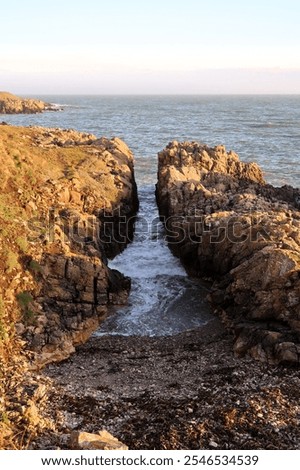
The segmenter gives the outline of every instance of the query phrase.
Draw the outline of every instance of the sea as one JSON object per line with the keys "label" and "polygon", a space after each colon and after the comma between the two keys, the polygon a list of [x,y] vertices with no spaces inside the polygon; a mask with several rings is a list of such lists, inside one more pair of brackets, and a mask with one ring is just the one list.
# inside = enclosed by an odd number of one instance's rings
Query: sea
{"label": "sea", "polygon": [[64,106],[62,111],[31,115],[21,115],[3,116],[5,121],[15,125],[71,128],[110,138],[116,136],[124,140],[133,152],[135,160],[135,172],[140,202],[140,210],[136,221],[134,240],[121,254],[109,262],[109,266],[119,270],[132,278],[132,289],[126,307],[112,308],[109,316],[96,333],[97,336],[114,335],[166,336],[201,327],[214,317],[206,297],[209,291],[209,286],[196,279],[189,278],[178,259],[173,256],[167,246],[163,227],[160,223],[154,194],[157,177],[157,153],[171,141],[197,141],[213,146],[221,144],[239,154],[241,160],[246,162],[255,161],[260,165],[268,182],[276,186],[289,185],[300,187],[300,95],[219,96],[79,96],[65,95],[61,96],[38,96],[42,100]]}

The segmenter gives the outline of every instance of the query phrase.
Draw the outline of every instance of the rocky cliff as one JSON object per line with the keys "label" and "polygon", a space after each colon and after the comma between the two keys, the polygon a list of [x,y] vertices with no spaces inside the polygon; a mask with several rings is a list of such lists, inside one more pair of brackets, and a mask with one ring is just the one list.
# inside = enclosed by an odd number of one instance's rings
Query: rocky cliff
{"label": "rocky cliff", "polygon": [[40,113],[44,111],[58,111],[59,109],[58,107],[49,103],[46,103],[40,100],[32,99],[24,99],[7,92],[0,92],[0,114],[31,114]]}
{"label": "rocky cliff", "polygon": [[111,305],[126,303],[131,281],[118,272],[107,267],[107,254],[113,256],[123,249],[131,236],[134,215],[138,206],[132,154],[124,142],[116,138],[110,140],[71,130],[13,127],[3,123],[0,127],[0,153],[1,175],[0,206],[0,434],[0,448],[23,448],[39,430],[52,428],[47,419],[41,419],[39,413],[47,401],[46,386],[39,376],[32,372],[50,362],[59,361],[68,357],[77,345],[85,341],[106,315]]}
{"label": "rocky cliff", "polygon": [[227,152],[223,146],[213,148],[194,142],[171,142],[158,156],[158,172],[157,199],[161,215],[165,220],[170,246],[181,259],[187,270],[193,275],[212,279],[210,299],[228,326],[234,329],[236,335],[235,350],[237,354],[243,354],[247,351],[258,359],[282,363],[300,363],[300,213],[299,209],[300,191],[288,186],[277,188],[265,183],[261,170],[255,163],[242,163],[234,152]]}
{"label": "rocky cliff", "polygon": [[1,303],[3,307],[3,335],[7,338],[14,336],[16,331],[34,354],[32,359],[34,364],[39,366],[68,357],[76,345],[84,342],[105,316],[110,304],[125,304],[130,286],[130,280],[117,271],[108,269],[106,255],[114,256],[125,246],[130,236],[133,218],[138,206],[132,154],[124,142],[116,138],[111,140],[69,130],[34,128],[19,128],[2,124],[0,128],[0,157],[2,172],[2,190],[0,195],[1,267]]}

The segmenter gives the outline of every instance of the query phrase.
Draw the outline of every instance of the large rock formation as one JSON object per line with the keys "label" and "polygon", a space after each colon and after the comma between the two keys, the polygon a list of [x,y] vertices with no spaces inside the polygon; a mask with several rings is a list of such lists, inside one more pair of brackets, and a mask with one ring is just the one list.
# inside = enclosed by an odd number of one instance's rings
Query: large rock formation
{"label": "large rock formation", "polygon": [[58,111],[59,109],[58,107],[52,104],[44,102],[40,100],[32,99],[26,99],[19,97],[7,92],[0,92],[0,114],[33,114],[40,113],[44,111]]}
{"label": "large rock formation", "polygon": [[92,135],[69,130],[34,128],[20,128],[4,125],[0,127],[0,157],[2,172],[2,192],[0,196],[1,248],[4,274],[1,284],[3,301],[8,311],[19,305],[20,316],[11,313],[17,330],[34,353],[34,364],[41,366],[51,361],[66,359],[77,345],[85,341],[105,316],[110,304],[125,304],[130,286],[130,280],[117,271],[109,269],[107,265],[107,254],[113,256],[123,249],[131,235],[132,221],[138,206],[136,186],[134,178],[132,153],[120,139],[98,139]]}
{"label": "large rock formation", "polygon": [[242,354],[248,351],[257,359],[286,363],[298,363],[300,355],[300,216],[299,208],[300,190],[287,186],[277,189],[265,183],[261,170],[255,163],[242,163],[233,151],[227,153],[223,145],[213,148],[194,142],[172,142],[159,154],[158,170],[157,199],[161,214],[165,219],[170,246],[181,259],[186,268],[191,274],[212,279],[213,283],[210,298],[227,324],[235,329],[236,335],[235,352]]}

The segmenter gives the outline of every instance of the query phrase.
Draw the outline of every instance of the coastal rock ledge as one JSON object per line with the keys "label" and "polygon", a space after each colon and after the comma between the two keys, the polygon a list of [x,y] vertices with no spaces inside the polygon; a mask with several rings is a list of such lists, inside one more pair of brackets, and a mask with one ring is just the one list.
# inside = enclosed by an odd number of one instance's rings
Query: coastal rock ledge
{"label": "coastal rock ledge", "polygon": [[134,217],[138,207],[137,191],[134,176],[133,155],[124,142],[117,138],[97,138],[93,135],[76,131],[35,127],[25,128],[0,124],[0,160],[2,171],[2,190],[0,194],[0,246],[2,254],[0,268],[4,271],[0,285],[0,296],[5,328],[5,338],[16,337],[10,325],[15,325],[15,329],[33,353],[33,367],[41,367],[48,363],[65,359],[75,350],[75,346],[86,341],[106,315],[110,305],[126,303],[131,281],[119,272],[108,267],[107,257],[116,255],[124,248],[131,237]]}
{"label": "coastal rock ledge", "polygon": [[300,350],[300,190],[285,185],[280,189],[265,183],[261,169],[254,163],[242,163],[237,154],[232,151],[227,152],[224,146],[211,147],[195,142],[178,143],[174,141],[158,154],[158,182],[156,192],[160,213],[164,219],[171,248],[192,275],[211,279],[212,286],[209,298],[227,326],[235,331],[235,351],[239,356],[249,352],[254,358],[272,363],[299,364]]}
{"label": "coastal rock ledge", "polygon": [[19,97],[7,92],[0,92],[0,114],[33,114],[40,113],[44,111],[57,111],[61,109],[58,106],[35,99],[26,99]]}

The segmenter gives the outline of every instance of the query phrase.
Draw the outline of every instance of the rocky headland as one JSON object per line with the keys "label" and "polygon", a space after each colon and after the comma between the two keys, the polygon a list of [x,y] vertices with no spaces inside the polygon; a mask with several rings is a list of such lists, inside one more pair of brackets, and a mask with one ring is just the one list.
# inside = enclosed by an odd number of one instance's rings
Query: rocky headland
{"label": "rocky headland", "polygon": [[[266,184],[258,165],[241,163],[233,152],[227,153],[223,147],[213,149],[195,144],[171,144],[159,155],[159,178],[157,198],[168,231],[170,246],[193,276],[203,277],[211,283],[211,300],[222,321],[217,316],[204,327],[172,336],[155,338],[107,336],[92,338],[82,346],[66,361],[47,366],[42,379],[52,381],[48,390],[51,406],[43,413],[55,426],[40,433],[31,444],[31,448],[71,448],[73,432],[97,433],[103,427],[131,449],[298,449],[300,444],[298,348],[297,331],[293,320],[297,312],[296,301],[284,306],[283,312],[290,312],[285,321],[278,315],[283,307],[281,293],[290,301],[297,292],[296,268],[288,259],[297,260],[299,215],[297,211],[298,191],[288,187],[277,189]],[[274,318],[261,299],[265,296],[273,302]],[[250,225],[253,229],[252,238],[244,238]],[[279,268],[277,257],[286,256]],[[278,255],[275,247],[285,250]],[[234,272],[235,267],[240,269],[240,276]],[[272,284],[277,274],[278,284]],[[271,282],[271,293],[267,290]],[[276,253],[272,259],[273,247]]]}
{"label": "rocky headland", "polygon": [[33,114],[40,113],[46,111],[58,111],[60,108],[50,103],[47,103],[40,100],[34,99],[30,99],[22,98],[7,92],[0,92],[0,114]]}
{"label": "rocky headland", "polygon": [[226,325],[235,332],[234,351],[241,356],[247,352],[257,359],[275,363],[299,364],[300,352],[300,222],[300,190],[287,186],[278,189],[265,183],[261,169],[254,163],[242,163],[234,152],[227,152],[223,146],[213,148],[194,142],[179,143],[174,140],[158,155],[158,170],[157,199],[161,215],[165,221],[171,249],[179,256],[187,270],[193,275],[210,279],[212,283],[210,299]]}
{"label": "rocky headland", "polygon": [[15,405],[19,398],[24,405],[26,393],[22,392],[22,382],[28,370],[37,369],[50,362],[66,359],[74,351],[77,345],[85,342],[106,315],[110,305],[126,303],[131,281],[118,272],[107,267],[107,255],[113,256],[124,248],[131,236],[132,222],[138,206],[132,154],[124,142],[116,138],[110,140],[71,130],[49,129],[35,127],[25,128],[0,125],[0,160],[2,171],[2,179],[0,199],[0,246],[1,252],[0,317],[1,401],[1,416],[7,417],[0,424],[0,429],[12,421],[24,420],[25,404],[20,418]]}
{"label": "rocky headland", "polygon": [[[258,165],[241,163],[236,155],[220,147],[213,149],[193,143],[172,143],[159,155],[159,179],[157,194],[161,215],[165,216],[170,245],[190,272],[211,282],[211,300],[222,321],[217,316],[204,327],[172,336],[159,338],[105,336],[88,338],[114,305],[126,303],[131,280],[107,266],[107,258],[119,253],[132,238],[133,224],[138,205],[132,154],[124,142],[117,138],[108,139],[72,130],[12,127],[3,123],[0,127],[0,160],[2,172],[0,199],[0,418],[0,448],[11,449],[117,449],[298,449],[300,444],[299,421],[299,374],[296,366],[299,349],[297,324],[299,286],[297,274],[299,235],[299,191],[289,187],[279,189],[266,185]],[[271,368],[266,360],[276,363]]]}

